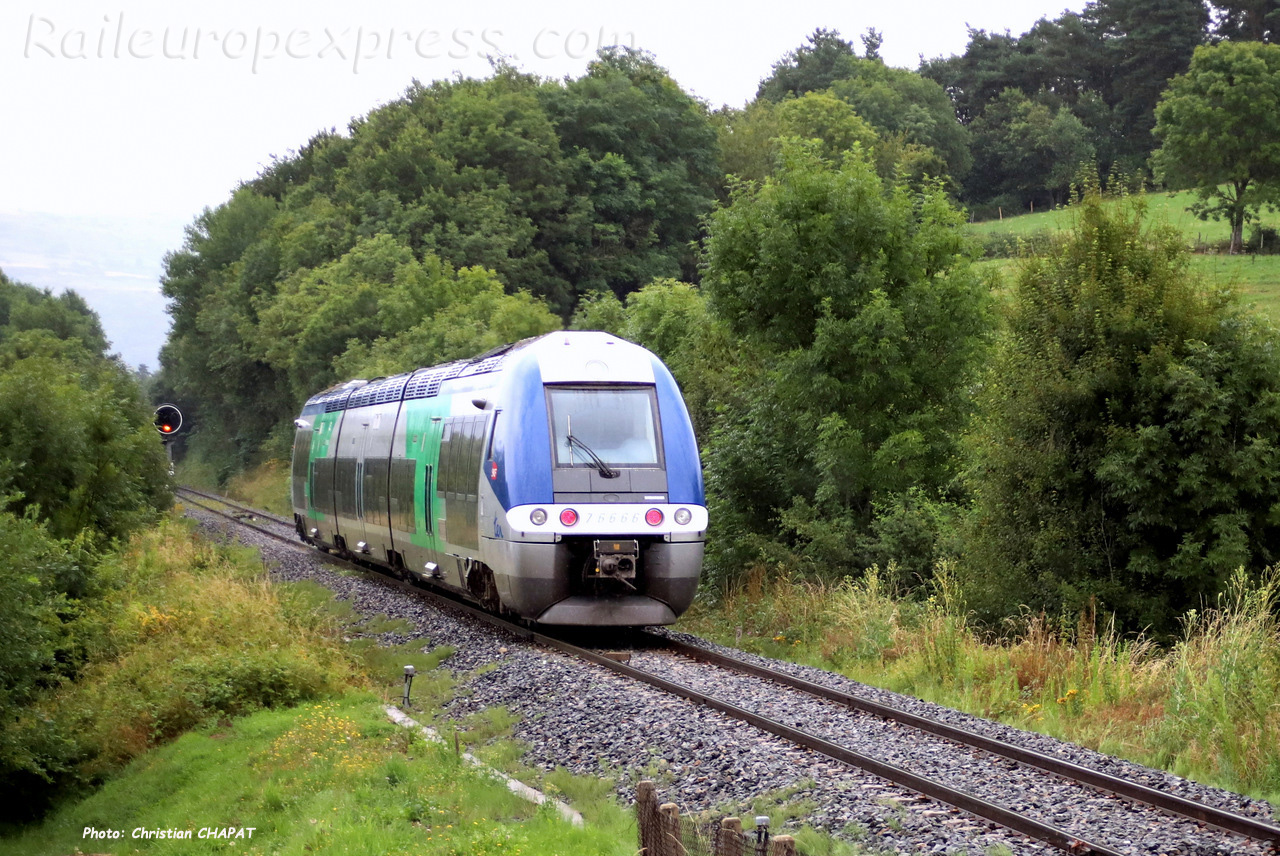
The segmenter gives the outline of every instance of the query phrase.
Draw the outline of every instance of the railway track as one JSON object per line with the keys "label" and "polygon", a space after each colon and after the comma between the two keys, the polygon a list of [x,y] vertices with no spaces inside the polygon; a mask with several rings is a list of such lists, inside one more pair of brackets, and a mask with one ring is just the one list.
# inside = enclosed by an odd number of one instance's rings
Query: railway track
{"label": "railway track", "polygon": [[[1045,816],[1071,814],[1072,801],[1095,803],[1109,801],[1104,816],[1131,818],[1135,824],[1184,824],[1190,837],[1220,840],[1199,853],[1280,852],[1280,825],[1213,806],[923,716],[733,656],[649,632],[633,638],[639,643],[623,656],[578,645],[566,638],[502,619],[445,595],[395,580],[396,585],[470,615],[534,644],[580,659],[732,717],[796,745],[860,769],[972,815],[1069,853],[1130,854],[1138,852],[1127,841],[1109,842],[1102,830],[1095,835],[1089,824],[1057,823]],[[215,495],[181,489],[191,503],[310,554],[316,552],[298,542],[291,522]],[[911,743],[924,747],[919,754],[936,760],[946,752],[961,760],[951,766],[969,771],[958,783],[910,761],[885,760],[865,733],[886,728],[920,733]],[[1003,784],[1011,777],[1030,782],[1035,776],[1051,784],[1028,784],[1038,795],[1022,806],[982,795],[984,779]],[[778,703],[781,694],[801,695],[832,710],[821,714],[823,728],[786,713],[787,702]]]}
{"label": "railway track", "polygon": [[251,518],[257,518],[270,521],[287,527],[292,531],[294,525],[292,520],[258,509],[249,506],[226,497],[186,486],[177,487],[175,492],[201,498],[207,502],[223,505]]}

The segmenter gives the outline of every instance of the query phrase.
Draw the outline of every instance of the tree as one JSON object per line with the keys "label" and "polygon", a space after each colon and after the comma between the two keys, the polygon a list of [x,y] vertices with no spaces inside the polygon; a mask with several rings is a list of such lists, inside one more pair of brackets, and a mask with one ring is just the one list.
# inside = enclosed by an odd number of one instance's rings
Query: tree
{"label": "tree", "polygon": [[[763,181],[776,167],[782,142],[786,137],[818,140],[820,155],[837,164],[847,152],[859,146],[865,155],[874,153],[882,175],[888,177],[896,163],[886,162],[880,157],[883,142],[873,127],[857,114],[851,105],[827,92],[810,92],[798,98],[787,99],[779,104],[757,100],[741,110],[726,108],[719,112],[721,149],[725,171],[739,180]],[[895,150],[882,152],[886,155],[901,154]]]}
{"label": "tree", "polygon": [[1226,219],[1231,227],[1231,253],[1240,252],[1245,222],[1254,217],[1260,205],[1275,198],[1280,177],[1280,46],[1241,42],[1226,42],[1197,48],[1187,73],[1174,78],[1157,107],[1155,134],[1162,146],[1152,158],[1156,169],[1168,186],[1193,188],[1200,200],[1192,209],[1200,218]]}
{"label": "tree", "polygon": [[[923,62],[920,73],[940,83],[953,100],[962,123],[977,131],[977,124],[1010,88],[1057,116],[1064,108],[1083,124],[1103,175],[1118,171],[1132,175],[1144,170],[1154,142],[1151,136],[1155,102],[1171,77],[1186,70],[1194,48],[1204,41],[1208,19],[1203,0],[1092,0],[1079,12],[1065,12],[1055,19],[1041,19],[1019,37],[973,30],[963,55]],[[992,202],[997,197],[990,172],[980,167],[965,182],[963,198],[975,202]],[[989,150],[981,143],[973,146],[979,162]],[[1006,184],[1003,175],[997,175],[995,184]]]}
{"label": "tree", "polygon": [[719,167],[716,135],[705,106],[683,91],[651,55],[635,49],[616,47],[602,50],[585,75],[562,85],[547,85],[540,93],[572,171],[571,190],[588,203],[583,215],[590,229],[589,244],[571,278],[581,293],[608,287],[621,297],[659,276],[697,276],[690,243],[700,237],[702,220],[710,211],[723,177]]}
{"label": "tree", "polygon": [[1280,344],[1274,331],[1240,308],[1234,295],[1205,287],[1189,273],[1186,250],[1176,232],[1145,226],[1141,204],[1112,205],[1102,202],[1094,187],[1077,210],[1077,228],[1044,257],[1027,260],[1018,277],[1006,335],[999,341],[982,386],[982,420],[972,438],[967,481],[975,500],[964,567],[973,604],[991,618],[1006,615],[1019,606],[1070,614],[1096,604],[1117,614],[1126,628],[1171,631],[1184,610],[1211,602],[1237,567],[1257,569],[1280,560]]}
{"label": "tree", "polygon": [[[820,92],[829,89],[835,81],[851,77],[858,57],[852,42],[841,38],[838,31],[818,28],[807,39],[805,44],[789,52],[773,66],[772,74],[760,83],[756,96],[757,100],[780,102],[787,97],[799,97],[810,92]],[[878,41],[875,46],[878,53]]]}
{"label": "tree", "polygon": [[939,85],[915,72],[890,67],[876,60],[863,59],[853,62],[853,75],[832,84],[831,93],[851,104],[855,112],[885,137],[900,136],[904,141],[933,149],[945,162],[947,175],[959,182],[968,172],[972,163],[969,132],[957,121],[954,106]]}
{"label": "tree", "polygon": [[1211,4],[1214,8],[1214,21],[1213,32],[1216,38],[1237,41],[1272,42],[1280,29],[1280,3],[1275,0],[1216,0]]}
{"label": "tree", "polygon": [[790,52],[774,66],[773,73],[759,87],[756,101],[770,101],[778,104],[813,93],[828,91],[845,101],[883,138],[900,137],[903,142],[933,149],[945,162],[948,175],[958,180],[964,176],[971,162],[968,135],[956,119],[955,109],[944,90],[934,81],[908,70],[889,67],[878,56],[880,36],[873,30],[863,39],[868,55],[859,58],[851,42],[840,38],[838,32],[818,29],[809,38],[806,44]]}
{"label": "tree", "polygon": [[779,169],[760,187],[739,185],[730,205],[712,215],[703,284],[713,315],[744,343],[733,392],[717,401],[720,412],[706,452],[708,479],[722,537],[712,557],[712,576],[729,577],[763,556],[787,553],[807,568],[836,574],[861,570],[877,508],[916,486],[938,496],[954,473],[954,438],[968,415],[968,381],[986,332],[985,287],[967,263],[960,216],[937,188],[921,195],[880,179],[867,159],[850,155],[837,165],[823,159],[812,142],[784,142]]}
{"label": "tree", "polygon": [[1103,42],[1111,70],[1111,99],[1128,142],[1127,149],[1137,154],[1149,153],[1155,144],[1150,132],[1155,123],[1154,108],[1171,78],[1186,71],[1195,48],[1204,42],[1209,21],[1208,11],[1203,0],[1099,0],[1087,9]]}
{"label": "tree", "polygon": [[1038,201],[1052,205],[1066,200],[1069,189],[1082,167],[1092,167],[1096,154],[1084,125],[1064,106],[1054,111],[1044,104],[1033,101],[1016,89],[1008,89],[987,105],[986,112],[971,124],[977,155],[973,174],[993,197],[1002,196],[1014,197],[1023,206]]}
{"label": "tree", "polygon": [[158,509],[168,507],[167,463],[151,419],[151,413],[132,377],[120,363],[87,353],[78,340],[60,340],[45,330],[23,331],[0,345],[0,491],[15,514],[28,514],[45,523],[51,536],[65,540],[81,536],[88,545],[122,536],[152,519]]}
{"label": "tree", "polygon": [[63,340],[78,339],[90,353],[105,357],[108,344],[97,315],[75,291],[68,290],[56,296],[49,290],[42,290],[26,284],[13,281],[0,270],[0,342],[17,333],[28,330],[44,330]]}

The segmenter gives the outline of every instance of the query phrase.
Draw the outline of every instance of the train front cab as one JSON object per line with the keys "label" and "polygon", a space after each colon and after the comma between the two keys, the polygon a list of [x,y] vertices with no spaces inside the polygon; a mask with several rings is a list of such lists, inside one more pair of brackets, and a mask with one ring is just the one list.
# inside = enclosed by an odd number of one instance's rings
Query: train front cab
{"label": "train front cab", "polygon": [[[572,349],[578,359],[558,359],[554,352],[531,364],[539,377],[520,380],[521,369],[514,370],[504,412],[497,415],[489,466],[495,501],[506,508],[504,532],[496,516],[481,523],[486,562],[494,571],[499,595],[506,606],[541,623],[559,625],[656,625],[673,623],[694,599],[702,560],[707,518],[699,458],[690,420],[673,378],[659,360],[642,348],[599,335],[586,355],[607,368],[607,377],[585,381],[581,344]],[[543,425],[544,431],[512,431],[517,426]]]}

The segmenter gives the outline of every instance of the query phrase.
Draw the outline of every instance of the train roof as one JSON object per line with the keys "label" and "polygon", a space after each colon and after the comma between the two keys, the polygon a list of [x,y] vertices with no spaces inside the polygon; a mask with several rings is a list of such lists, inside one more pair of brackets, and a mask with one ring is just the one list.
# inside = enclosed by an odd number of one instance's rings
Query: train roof
{"label": "train roof", "polygon": [[[338,384],[314,396],[307,401],[304,410],[310,412],[330,412],[397,401],[435,397],[444,383],[456,379],[500,371],[514,354],[537,343],[552,346],[552,340],[564,339],[563,344],[624,343],[642,354],[648,354],[640,347],[607,333],[575,331],[558,331],[497,347],[470,359],[457,360],[392,376],[369,380],[357,379]],[[652,382],[651,373],[647,379]]]}
{"label": "train roof", "polygon": [[533,337],[517,342],[503,345],[472,358],[454,361],[397,375],[370,380],[356,379],[337,384],[308,399],[304,409],[328,412],[403,400],[434,397],[444,382],[455,378],[496,372],[502,367],[507,356],[542,337]]}

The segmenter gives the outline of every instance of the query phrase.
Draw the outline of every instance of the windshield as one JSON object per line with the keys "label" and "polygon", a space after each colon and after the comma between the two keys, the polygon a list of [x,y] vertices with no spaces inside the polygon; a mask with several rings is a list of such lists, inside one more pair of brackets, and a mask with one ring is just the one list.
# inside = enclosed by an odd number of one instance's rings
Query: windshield
{"label": "windshield", "polygon": [[[556,466],[596,466],[585,446],[607,465],[623,467],[653,467],[659,465],[654,393],[649,387],[576,389],[548,387],[548,398],[553,430],[553,447]],[[576,442],[569,443],[570,433]]]}

